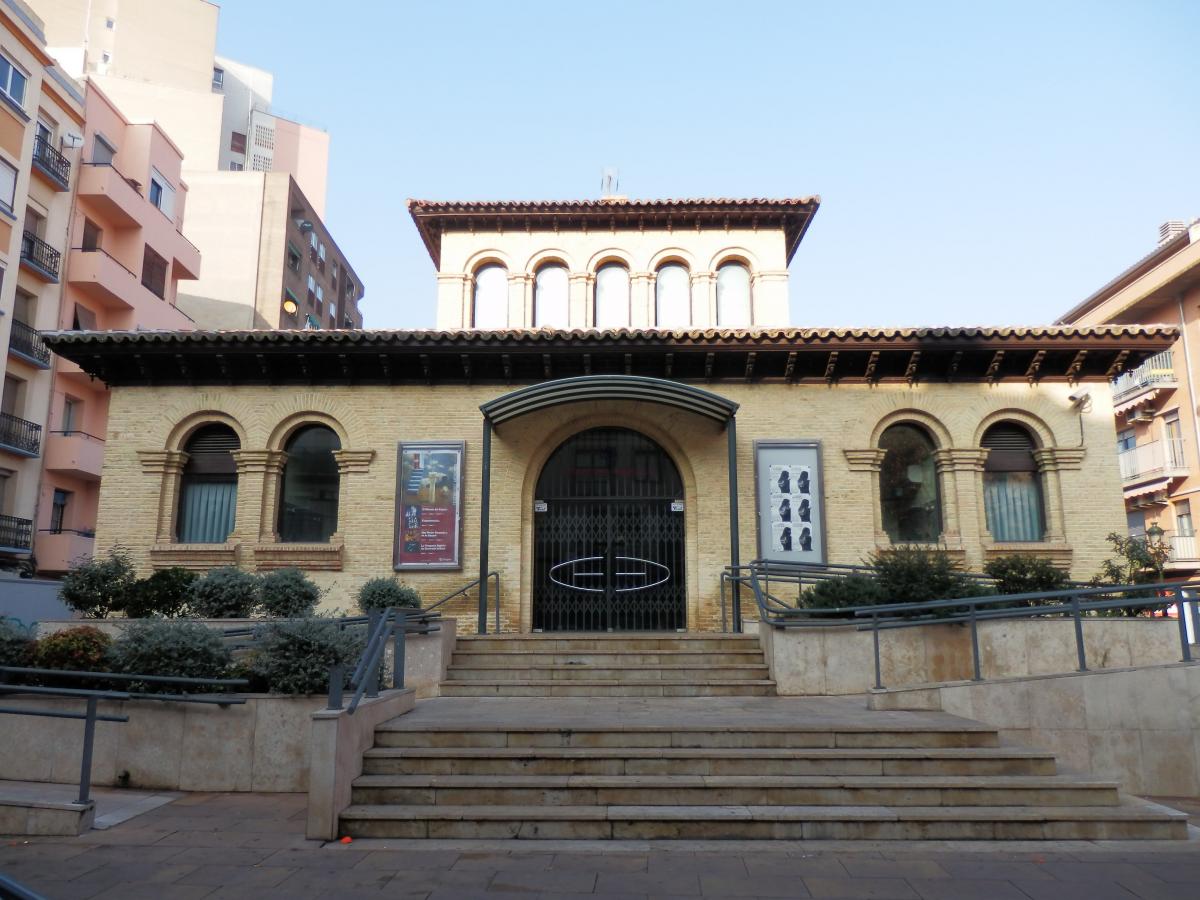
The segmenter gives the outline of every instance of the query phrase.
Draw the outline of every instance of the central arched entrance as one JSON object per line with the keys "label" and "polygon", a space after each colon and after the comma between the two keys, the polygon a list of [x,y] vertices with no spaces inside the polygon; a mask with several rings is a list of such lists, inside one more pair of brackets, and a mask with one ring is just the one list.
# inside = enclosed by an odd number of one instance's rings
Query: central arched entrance
{"label": "central arched entrance", "polygon": [[574,435],[557,448],[542,469],[535,493],[534,558],[532,610],[535,631],[629,631],[674,630],[686,628],[684,521],[682,479],[673,461],[658,444],[636,431],[620,428],[597,428]]}

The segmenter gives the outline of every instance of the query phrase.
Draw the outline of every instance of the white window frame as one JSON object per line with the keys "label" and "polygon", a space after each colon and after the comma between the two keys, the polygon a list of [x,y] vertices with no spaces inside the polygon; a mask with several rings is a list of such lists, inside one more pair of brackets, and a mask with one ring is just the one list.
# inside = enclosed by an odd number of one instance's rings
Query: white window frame
{"label": "white window frame", "polygon": [[[176,190],[169,180],[158,170],[152,167],[151,172],[151,188],[148,192],[148,198],[169,220],[174,221],[174,207]],[[151,195],[156,184],[160,189],[159,202],[155,203]]]}
{"label": "white window frame", "polygon": [[[105,165],[112,166],[118,151],[116,147],[99,132],[94,136],[91,160],[91,164]],[[97,148],[101,146],[110,152],[109,160],[105,162],[97,161]]]}
{"label": "white window frame", "polygon": [[307,277],[307,290],[315,294],[317,287],[314,276],[310,274]]}
{"label": "white window frame", "polygon": [[325,261],[326,257],[326,250],[325,246],[323,242],[318,244],[318,256],[321,261]]}
{"label": "white window frame", "polygon": [[[6,159],[0,158],[0,208],[10,216],[15,217],[14,205],[15,199],[15,191],[19,170]],[[5,197],[4,179],[11,171],[11,189],[7,191],[7,197]]]}
{"label": "white window frame", "polygon": [[[25,95],[28,87],[29,74],[6,54],[0,53],[0,57],[9,67],[5,75],[0,76],[0,91],[12,102],[24,110]],[[11,92],[13,71],[19,74],[23,80],[20,98]]]}

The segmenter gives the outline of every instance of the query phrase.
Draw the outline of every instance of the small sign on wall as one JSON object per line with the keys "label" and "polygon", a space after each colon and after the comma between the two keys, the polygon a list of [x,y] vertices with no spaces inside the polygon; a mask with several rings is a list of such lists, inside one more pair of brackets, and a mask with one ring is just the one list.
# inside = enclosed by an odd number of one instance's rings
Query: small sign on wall
{"label": "small sign on wall", "polygon": [[533,509],[535,513],[544,513],[548,511],[548,505],[546,500],[535,500]]}
{"label": "small sign on wall", "polygon": [[678,513],[679,512],[683,512],[685,508],[683,500],[672,500],[670,508],[672,512]]}
{"label": "small sign on wall", "polygon": [[826,561],[823,518],[822,479],[819,442],[814,440],[766,440],[754,442],[756,503],[758,526],[758,555],[760,559],[777,562],[822,563]]}

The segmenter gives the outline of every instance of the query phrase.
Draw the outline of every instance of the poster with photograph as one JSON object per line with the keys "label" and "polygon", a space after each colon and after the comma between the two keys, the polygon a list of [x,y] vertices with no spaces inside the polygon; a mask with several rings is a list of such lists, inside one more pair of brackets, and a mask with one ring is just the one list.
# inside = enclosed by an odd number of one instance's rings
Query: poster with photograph
{"label": "poster with photograph", "polygon": [[435,443],[399,443],[396,529],[394,560],[394,569],[461,569],[463,442]]}
{"label": "poster with photograph", "polygon": [[814,441],[760,441],[755,443],[756,467],[756,490],[759,526],[759,555],[762,559],[784,562],[824,562],[823,532],[821,526],[820,468],[819,445]]}

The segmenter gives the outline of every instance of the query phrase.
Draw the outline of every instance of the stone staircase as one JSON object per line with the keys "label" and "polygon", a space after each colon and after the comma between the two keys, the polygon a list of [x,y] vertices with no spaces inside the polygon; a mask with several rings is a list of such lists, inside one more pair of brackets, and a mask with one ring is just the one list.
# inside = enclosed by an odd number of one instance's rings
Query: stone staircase
{"label": "stone staircase", "polygon": [[1154,839],[1187,837],[1186,816],[1121,794],[1115,782],[1059,772],[1053,754],[1000,744],[996,729],[942,712],[869,711],[862,697],[782,698],[773,694],[753,637],[624,635],[617,637],[505,636],[461,639],[441,698],[421,701],[413,712],[379,726],[341,821],[343,834],[355,837],[477,839]]}
{"label": "stone staircase", "polygon": [[687,634],[654,635],[604,634],[582,636],[505,635],[460,637],[440,693],[445,697],[652,697],[763,696],[775,693],[758,640],[753,635]]}

